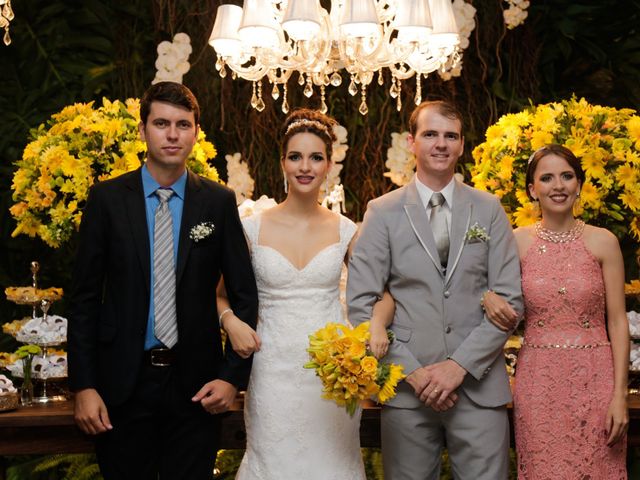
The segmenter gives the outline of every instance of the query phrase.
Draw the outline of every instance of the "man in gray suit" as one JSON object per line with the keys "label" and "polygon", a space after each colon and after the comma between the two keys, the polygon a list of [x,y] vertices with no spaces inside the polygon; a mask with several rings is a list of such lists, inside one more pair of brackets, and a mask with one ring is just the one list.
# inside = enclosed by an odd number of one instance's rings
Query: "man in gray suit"
{"label": "man in gray suit", "polygon": [[403,365],[407,378],[398,386],[398,394],[382,410],[381,418],[383,459],[386,480],[439,480],[441,451],[447,446],[455,478],[474,480],[499,480],[508,478],[509,428],[506,405],[512,399],[501,349],[510,333],[497,328],[485,318],[480,301],[487,289],[497,292],[520,314],[522,307],[518,253],[510,224],[497,198],[458,182],[454,177],[455,166],[463,152],[462,119],[456,108],[447,102],[422,102],[411,115],[409,143],[417,161],[417,173],[409,184],[370,202],[350,263],[347,293],[350,319],[355,325],[370,319],[374,304],[387,287],[397,303],[392,328],[395,336],[385,360]]}

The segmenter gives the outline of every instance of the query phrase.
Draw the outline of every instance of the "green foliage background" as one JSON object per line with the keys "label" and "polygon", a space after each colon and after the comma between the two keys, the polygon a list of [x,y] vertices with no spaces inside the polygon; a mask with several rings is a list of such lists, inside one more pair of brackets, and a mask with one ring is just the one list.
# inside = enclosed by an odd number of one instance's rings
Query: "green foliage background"
{"label": "green foliage background", "polygon": [[[183,81],[197,95],[203,110],[202,127],[220,152],[215,165],[224,177],[224,154],[240,151],[249,162],[256,184],[256,196],[265,193],[280,199],[283,195],[278,161],[278,126],[283,118],[279,103],[273,104],[268,83],[264,85],[266,108],[261,114],[249,108],[251,86],[248,82],[220,79],[214,69],[215,55],[207,41],[220,0],[14,0],[15,19],[11,25],[12,46],[0,46],[0,211],[0,287],[30,284],[29,261],[41,261],[41,285],[68,288],[74,243],[54,251],[38,241],[26,237],[10,238],[15,225],[8,212],[14,163],[29,140],[29,132],[61,108],[73,102],[141,96],[155,74],[156,45],[182,31],[189,34],[192,42],[191,69]],[[604,105],[640,109],[640,0],[533,0],[525,24],[508,31],[502,21],[503,0],[470,0],[477,10],[477,25],[464,56],[463,76],[445,83],[435,75],[423,82],[423,97],[447,98],[456,102],[465,115],[466,152],[460,169],[465,173],[472,147],[481,141],[486,128],[504,113],[518,111],[530,104],[566,99],[573,93]],[[397,113],[394,100],[388,96],[389,78],[385,88],[373,87],[368,92],[369,115],[363,117],[357,112],[358,102],[348,96],[346,78],[340,88],[327,90],[328,111],[349,131],[349,149],[342,176],[351,217],[360,220],[368,200],[394,188],[382,174],[391,132],[405,130],[413,99],[414,82],[403,84],[403,110]],[[289,86],[291,106],[318,106],[318,95],[306,100],[293,77]],[[25,309],[6,302],[3,295],[0,299],[0,324],[25,315]],[[638,278],[637,266],[627,250],[627,278]],[[16,348],[9,336],[0,336],[0,352]],[[64,301],[54,305],[54,313],[65,314]]]}

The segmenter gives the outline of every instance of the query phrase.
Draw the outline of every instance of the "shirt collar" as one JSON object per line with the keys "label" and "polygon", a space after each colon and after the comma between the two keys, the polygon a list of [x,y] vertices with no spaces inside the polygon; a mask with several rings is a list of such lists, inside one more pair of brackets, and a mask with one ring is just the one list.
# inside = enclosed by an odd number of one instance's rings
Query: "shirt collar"
{"label": "shirt collar", "polygon": [[[145,163],[141,170],[143,189],[145,197],[149,197],[154,194],[157,189],[160,188],[160,184],[153,178]],[[186,187],[187,173],[186,168],[185,170],[175,183],[168,187],[174,191],[174,195],[184,200]]]}
{"label": "shirt collar", "polygon": [[[415,181],[419,196],[425,209],[428,207],[428,203],[434,191],[427,186],[422,183],[415,174]],[[455,185],[455,176],[450,181],[440,192],[444,197],[449,208],[452,210]]]}

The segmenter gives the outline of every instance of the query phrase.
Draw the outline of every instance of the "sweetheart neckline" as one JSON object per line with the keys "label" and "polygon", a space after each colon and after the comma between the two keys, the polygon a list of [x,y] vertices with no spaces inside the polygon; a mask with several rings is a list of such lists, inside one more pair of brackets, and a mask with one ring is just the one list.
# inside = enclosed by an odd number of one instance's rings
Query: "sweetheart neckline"
{"label": "sweetheart neckline", "polygon": [[298,272],[302,272],[321,254],[327,250],[333,247],[339,246],[341,244],[341,240],[330,244],[320,249],[302,268],[298,268],[290,259],[277,249],[271,246],[267,245],[260,244],[256,244],[256,247],[267,249],[275,252],[289,264],[292,268]]}

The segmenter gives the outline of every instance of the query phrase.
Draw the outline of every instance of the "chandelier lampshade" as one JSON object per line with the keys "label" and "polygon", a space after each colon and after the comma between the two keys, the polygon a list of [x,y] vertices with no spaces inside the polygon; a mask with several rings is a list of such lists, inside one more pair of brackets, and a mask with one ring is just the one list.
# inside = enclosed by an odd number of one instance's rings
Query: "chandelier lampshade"
{"label": "chandelier lampshade", "polygon": [[320,30],[322,22],[319,9],[318,0],[289,0],[286,12],[283,19],[282,26],[287,33],[294,41],[309,40],[316,36]]}
{"label": "chandelier lampshade", "polygon": [[238,31],[242,18],[242,8],[235,5],[222,5],[217,8],[217,13],[213,29],[209,43],[220,55],[227,57],[233,57],[241,54],[241,40]]}

